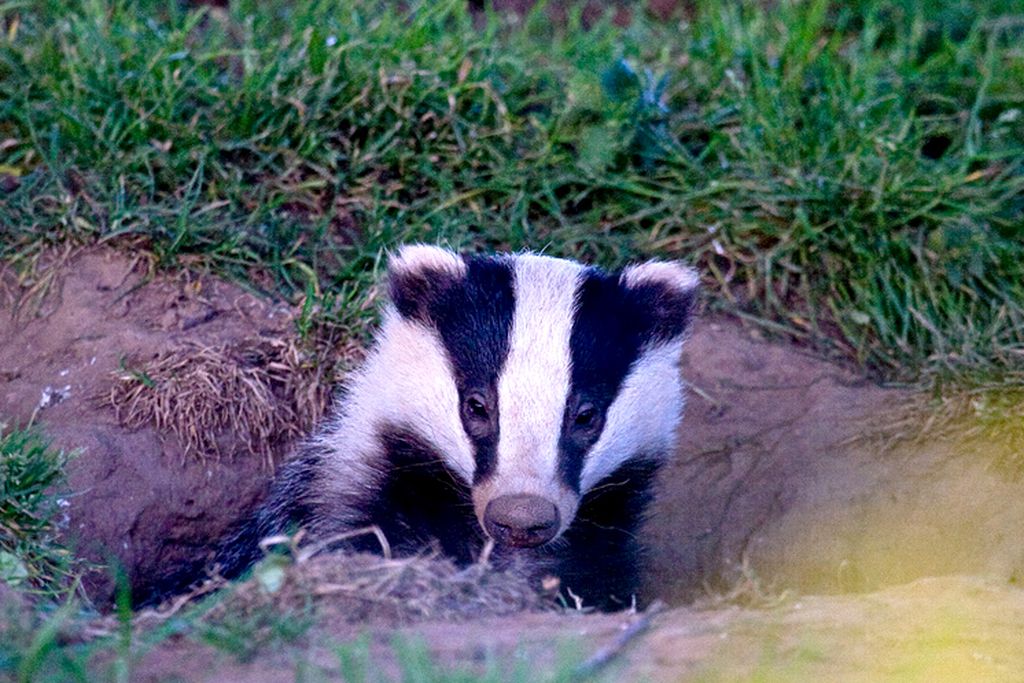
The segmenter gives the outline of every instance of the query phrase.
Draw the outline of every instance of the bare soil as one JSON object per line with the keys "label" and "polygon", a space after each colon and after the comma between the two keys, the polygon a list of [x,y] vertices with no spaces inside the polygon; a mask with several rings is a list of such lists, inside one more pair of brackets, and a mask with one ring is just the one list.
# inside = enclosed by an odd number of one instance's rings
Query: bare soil
{"label": "bare soil", "polygon": [[[768,681],[851,682],[907,681],[961,683],[968,681],[1020,681],[1024,665],[1024,592],[993,580],[959,576],[924,579],[869,594],[793,597],[773,607],[756,609],[733,606],[700,609],[680,606],[654,617],[650,628],[629,643],[599,674],[607,681],[700,682]],[[430,622],[399,630],[323,624],[298,658],[295,652],[272,648],[252,662],[240,663],[201,645],[182,640],[146,654],[136,672],[139,681],[282,682],[296,680],[298,671],[320,670],[328,681],[340,669],[334,651],[315,638],[341,643],[362,633],[370,637],[373,666],[393,681],[399,673],[390,644],[396,636],[424,641],[443,665],[480,670],[488,657],[506,662],[504,672],[527,671],[526,680],[540,680],[538,672],[552,669],[564,656],[588,656],[613,644],[623,631],[641,617],[634,615],[566,615],[529,613],[512,617],[490,617],[464,622]]]}
{"label": "bare soil", "polygon": [[806,592],[833,593],[874,590],[928,576],[947,574],[989,574],[1009,581],[1024,578],[1024,540],[1018,531],[1024,518],[1024,480],[993,465],[1006,457],[1004,444],[974,439],[948,439],[888,445],[880,436],[912,396],[907,390],[884,389],[859,376],[786,344],[766,343],[757,333],[728,320],[701,320],[684,353],[683,373],[692,386],[680,453],[663,474],[659,498],[649,526],[652,561],[652,589],[672,600],[687,600],[711,587],[726,590],[752,568],[766,584]]}
{"label": "bare soil", "polygon": [[[610,676],[667,680],[1017,680],[1024,669],[1024,594],[1017,587],[1024,570],[1024,482],[995,467],[999,445],[964,439],[887,445],[873,438],[912,395],[885,388],[790,345],[767,341],[734,320],[710,317],[699,321],[685,353],[682,372],[692,388],[679,456],[662,474],[657,504],[645,533],[651,546],[649,592],[673,606],[614,658]],[[60,447],[80,451],[71,466],[65,535],[86,555],[102,562],[116,556],[138,584],[182,562],[195,560],[264,489],[270,473],[235,434],[217,435],[219,456],[187,457],[177,437],[150,425],[127,430],[101,400],[127,359],[146,359],[190,343],[212,344],[289,335],[293,311],[211,277],[149,275],[144,263],[107,250],[91,250],[68,259],[41,305],[14,307],[20,291],[10,285],[0,317],[0,420],[22,425],[32,419]],[[540,666],[554,663],[563,648],[575,646],[583,657],[610,643],[637,615],[525,614],[455,622],[430,621],[411,627],[443,661],[478,666],[487,653],[506,653]],[[137,680],[293,680],[294,653],[272,650],[243,665],[183,638],[150,650],[136,671]],[[302,656],[329,672],[338,664],[324,644],[368,631],[382,653],[394,630],[387,625],[320,624],[308,637]],[[110,592],[101,575],[90,586],[99,602]]]}
{"label": "bare soil", "polygon": [[[18,299],[19,292],[9,285],[6,310],[0,311],[0,421],[23,426],[33,419],[55,446],[78,453],[70,464],[66,535],[83,556],[102,564],[115,557],[138,584],[165,568],[200,555],[264,490],[269,468],[247,453],[239,438],[227,433],[217,436],[222,457],[187,458],[180,440],[151,426],[133,430],[125,429],[102,401],[123,367],[152,359],[187,342],[213,344],[262,336],[278,337],[290,330],[291,311],[216,279],[186,275],[150,277],[145,262],[108,250],[82,252],[59,266],[60,272],[41,302]],[[89,585],[97,602],[105,603],[112,590],[106,573],[96,573]]]}

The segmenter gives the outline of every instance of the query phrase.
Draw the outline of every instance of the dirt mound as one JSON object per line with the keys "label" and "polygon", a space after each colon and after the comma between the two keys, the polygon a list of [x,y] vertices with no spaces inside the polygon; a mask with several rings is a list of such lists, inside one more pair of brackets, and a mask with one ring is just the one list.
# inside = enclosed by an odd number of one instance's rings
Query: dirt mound
{"label": "dirt mound", "polygon": [[1024,592],[996,582],[966,577],[928,578],[875,593],[852,596],[804,596],[771,610],[740,609],[705,611],[678,610],[665,616],[640,648],[633,649],[628,661],[632,680],[669,681],[691,680],[704,681],[927,681],[931,683],[973,681],[1016,681],[1024,669],[1024,650],[1021,646],[1020,624],[1024,618]]}
{"label": "dirt mound", "polygon": [[[226,431],[204,436],[215,439],[224,457],[186,458],[185,444],[171,432],[144,425],[134,430],[123,427],[112,409],[100,401],[128,365],[158,359],[188,344],[211,348],[287,337],[292,312],[215,278],[186,275],[151,277],[145,263],[105,249],[79,253],[39,279],[50,286],[42,297],[25,296],[42,292],[40,287],[9,288],[4,311],[0,309],[0,420],[21,426],[33,420],[56,446],[79,453],[70,463],[65,533],[86,557],[102,563],[116,557],[138,582],[162,569],[202,555],[210,542],[263,492],[269,469],[249,452],[243,434]],[[92,590],[101,602],[110,594],[105,576],[93,576]],[[272,446],[278,451],[287,445],[280,439]]]}
{"label": "dirt mound", "polygon": [[660,495],[648,528],[653,555],[652,590],[678,601],[701,595],[708,586],[723,591],[753,571],[765,584],[807,592],[865,591],[933,575],[964,573],[988,574],[1015,580],[1024,576],[1024,541],[1018,531],[1024,516],[1024,482],[991,465],[1008,458],[999,445],[974,438],[916,442],[890,447],[869,435],[883,431],[911,394],[881,387],[788,345],[768,343],[732,320],[700,320],[684,355],[683,374],[692,385],[680,453],[660,480]]}
{"label": "dirt mound", "polygon": [[281,556],[267,558],[255,568],[253,578],[234,587],[211,616],[225,615],[234,618],[268,608],[296,611],[314,607],[319,619],[334,623],[412,624],[431,619],[450,621],[534,611],[552,611],[556,606],[554,599],[544,599],[524,576],[479,565],[459,569],[450,561],[435,557],[388,559],[366,554],[329,554],[293,564]]}
{"label": "dirt mound", "polygon": [[[976,437],[910,442],[893,448],[863,436],[881,432],[911,395],[885,389],[790,346],[766,342],[733,320],[700,320],[684,356],[683,374],[693,387],[679,457],[664,470],[647,536],[653,554],[649,593],[677,602],[723,592],[761,607],[743,609],[704,599],[712,608],[679,607],[654,618],[651,632],[615,654],[613,677],[655,680],[1016,680],[1024,666],[1020,627],[1024,620],[1024,593],[1014,587],[1024,573],[1024,544],[1018,530],[1024,515],[1024,483],[991,464],[1021,460]],[[0,419],[20,424],[34,420],[59,447],[81,451],[71,465],[65,534],[94,560],[120,559],[138,584],[195,559],[262,493],[269,473],[252,439],[272,435],[271,456],[279,457],[294,432],[259,423],[253,431],[215,420],[195,440],[160,418],[187,409],[169,393],[157,401],[132,404],[146,382],[172,382],[191,371],[180,363],[182,348],[213,354],[210,375],[221,388],[246,377],[245,364],[223,375],[220,364],[256,358],[275,389],[260,398],[293,413],[302,387],[273,381],[293,312],[210,277],[150,277],[144,264],[109,251],[88,251],[51,272],[50,293],[19,309],[9,297],[0,316]],[[418,621],[415,631],[444,663],[479,662],[494,654],[528,662],[530,671],[551,670],[568,642],[585,657],[614,644],[638,615],[579,615],[534,613],[537,598],[506,576],[489,583],[446,564],[374,559],[342,565],[326,557],[274,577],[256,576],[224,599],[225,614],[318,601],[328,617],[303,644],[303,668],[337,675],[337,644],[372,627],[371,662],[387,675],[398,675],[391,625]],[[278,653],[256,651],[254,663],[229,662],[205,644],[173,638],[145,653],[132,674],[138,680],[294,681],[298,664]],[[116,404],[140,417],[125,428],[105,397],[118,382],[130,382]],[[969,573],[990,578],[948,577],[877,590],[929,575]],[[0,609],[24,612],[0,589]],[[217,451],[203,458],[186,455],[187,448]],[[94,594],[103,598],[102,581],[93,581]]]}
{"label": "dirt mound", "polygon": [[[1019,681],[1024,662],[1020,625],[1024,620],[1024,591],[996,582],[969,577],[929,578],[871,594],[793,597],[769,609],[722,607],[715,609],[675,608],[652,618],[650,627],[619,648],[624,633],[644,617],[630,614],[525,613],[513,616],[483,617],[469,621],[430,621],[397,631],[371,629],[368,661],[381,680],[405,680],[393,644],[396,638],[423,642],[442,665],[480,671],[504,672],[498,680],[545,680],[544,672],[567,668],[558,662],[587,662],[598,653],[614,652],[603,680],[686,681],[918,681],[958,683],[962,681]],[[134,680],[243,681],[294,681],[300,666],[269,646],[249,662],[231,661],[203,644],[178,640],[149,651],[133,672]],[[313,630],[301,649],[304,678],[335,680],[340,675],[337,646],[361,632],[344,622]]]}
{"label": "dirt mound", "polygon": [[[869,590],[935,574],[986,573],[1009,579],[1024,571],[1024,543],[1017,532],[1024,515],[1024,484],[988,466],[998,458],[986,442],[949,440],[906,445],[893,450],[861,437],[877,430],[910,394],[881,388],[845,370],[786,345],[767,342],[734,321],[710,318],[699,321],[684,355],[683,374],[693,386],[679,456],[665,470],[647,534],[652,551],[651,593],[678,603],[712,590],[730,590],[740,579],[802,591],[837,592]],[[83,252],[52,272],[51,288],[36,316],[10,299],[0,318],[0,416],[21,425],[33,418],[59,447],[81,450],[71,466],[67,532],[93,560],[120,559],[142,589],[147,579],[185,562],[201,560],[212,542],[263,492],[269,469],[252,453],[254,443],[279,455],[297,430],[260,422],[240,430],[231,420],[211,422],[193,439],[160,416],[188,413],[196,403],[217,406],[216,394],[251,381],[250,370],[259,370],[272,389],[258,397],[273,412],[295,416],[295,404],[316,405],[293,375],[275,367],[295,349],[287,344],[293,312],[213,278],[183,275],[149,277],[144,264],[110,251]],[[119,404],[137,418],[124,428],[112,408],[95,399],[121,384]],[[190,403],[189,383],[202,384],[212,377],[212,389]],[[214,359],[212,364],[182,362],[182,348]],[[223,457],[185,457],[189,447],[214,450]],[[185,394],[147,392],[155,386],[177,386]]]}

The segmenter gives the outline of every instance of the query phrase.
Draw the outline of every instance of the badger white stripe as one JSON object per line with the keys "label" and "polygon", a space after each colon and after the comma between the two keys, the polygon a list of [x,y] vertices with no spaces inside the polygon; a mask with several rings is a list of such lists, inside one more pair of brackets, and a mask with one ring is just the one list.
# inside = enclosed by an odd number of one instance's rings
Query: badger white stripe
{"label": "badger white stripe", "polygon": [[[491,489],[496,493],[537,493],[555,501],[564,497],[560,490],[558,469],[560,437],[564,412],[571,381],[571,355],[569,343],[573,324],[576,293],[583,268],[577,263],[535,255],[521,255],[515,261],[515,289],[516,305],[507,358],[498,382],[499,436],[496,468]],[[560,509],[564,520],[571,520],[570,510]]]}
{"label": "badger white stripe", "polygon": [[397,254],[389,256],[389,271],[400,274],[413,272],[420,273],[433,271],[448,274],[455,277],[463,277],[467,271],[466,262],[455,253],[437,246],[422,244],[412,244],[401,247]]}
{"label": "badger white stripe", "polygon": [[335,481],[350,481],[354,473],[347,470],[360,460],[351,455],[379,453],[378,434],[383,425],[392,424],[405,427],[426,440],[442,454],[447,465],[468,484],[472,481],[475,464],[472,446],[459,417],[459,396],[448,356],[436,332],[418,323],[405,320],[390,306],[385,314],[376,345],[364,364],[348,381],[348,399],[344,401],[340,420],[323,435],[322,439],[330,444],[335,457],[329,465],[336,473]]}
{"label": "badger white stripe", "polygon": [[644,284],[659,284],[676,289],[682,292],[691,291],[699,285],[700,281],[698,273],[694,270],[677,262],[665,262],[654,260],[630,266],[625,269],[622,274],[622,280],[627,286],[632,287]]}

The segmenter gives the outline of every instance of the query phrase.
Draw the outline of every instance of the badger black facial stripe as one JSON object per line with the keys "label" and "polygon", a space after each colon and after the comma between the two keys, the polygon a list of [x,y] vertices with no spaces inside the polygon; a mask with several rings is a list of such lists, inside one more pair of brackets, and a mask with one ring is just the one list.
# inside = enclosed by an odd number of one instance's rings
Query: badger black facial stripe
{"label": "badger black facial stripe", "polygon": [[407,319],[414,320],[429,324],[429,308],[465,276],[465,265],[457,256],[449,252],[433,247],[418,246],[404,248],[389,267],[388,287],[391,300],[400,315]]}
{"label": "badger black facial stripe", "polygon": [[[384,424],[379,435],[380,446],[388,461],[386,475],[371,496],[367,508],[367,523],[377,523],[395,552],[411,554],[436,541],[446,555],[464,563],[470,562],[478,556],[483,540],[482,532],[472,533],[476,528],[468,485],[449,469],[440,453],[414,431],[400,425]],[[376,540],[371,538],[367,550],[372,550]],[[416,496],[408,495],[414,491]]]}
{"label": "badger black facial stripe", "polygon": [[[465,401],[467,393],[477,392],[496,397],[496,385],[509,351],[509,338],[514,313],[513,274],[510,262],[506,259],[490,257],[471,257],[466,260],[467,270],[464,276],[429,302],[426,311],[427,317],[438,333],[449,357],[459,390],[461,401]],[[494,469],[499,432],[495,429],[493,433],[469,437],[474,446],[476,464],[473,479],[477,481],[488,476]],[[493,407],[500,415],[500,404]]]}
{"label": "badger black facial stripe", "polygon": [[596,269],[588,269],[579,289],[570,342],[572,365],[571,383],[561,442],[559,470],[565,484],[576,491],[580,491],[580,478],[586,456],[593,443],[571,438],[572,413],[580,402],[589,402],[603,416],[618,393],[621,385],[643,344],[649,340],[656,323],[650,307],[634,305],[630,291],[620,284],[619,278]]}

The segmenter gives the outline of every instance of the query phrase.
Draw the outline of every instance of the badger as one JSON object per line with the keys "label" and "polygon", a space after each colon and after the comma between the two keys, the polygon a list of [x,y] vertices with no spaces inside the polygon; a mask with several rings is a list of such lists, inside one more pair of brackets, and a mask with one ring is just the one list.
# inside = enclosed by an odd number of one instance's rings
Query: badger
{"label": "badger", "polygon": [[[613,610],[635,604],[641,577],[642,549],[636,535],[652,497],[653,477],[674,451],[685,398],[678,363],[691,318],[699,276],[678,262],[650,261],[613,273],[572,261],[531,253],[465,256],[435,245],[407,245],[389,257],[386,280],[389,296],[373,346],[363,364],[347,378],[333,413],[278,471],[267,498],[216,553],[220,573],[231,579],[261,558],[260,539],[302,528],[308,538],[327,539],[372,525],[378,528],[395,556],[437,551],[462,566],[477,562],[487,546],[490,561],[517,566],[535,579],[555,577],[563,592],[594,608]],[[380,542],[369,536],[349,539],[347,549],[380,552]]]}

